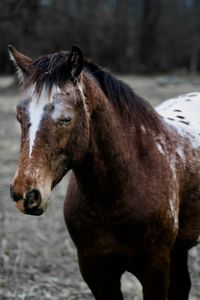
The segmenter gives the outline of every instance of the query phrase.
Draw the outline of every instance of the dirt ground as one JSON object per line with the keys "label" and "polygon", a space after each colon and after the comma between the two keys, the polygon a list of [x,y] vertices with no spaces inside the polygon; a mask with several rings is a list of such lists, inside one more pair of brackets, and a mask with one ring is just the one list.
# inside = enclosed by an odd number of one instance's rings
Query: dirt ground
{"label": "dirt ground", "polygon": [[[25,216],[17,212],[9,196],[9,185],[16,168],[20,139],[20,130],[15,117],[15,108],[18,97],[18,91],[14,88],[8,88],[12,82],[13,78],[1,78],[0,81],[0,300],[45,300],[49,299],[54,300],[89,300],[93,299],[92,295],[80,276],[78,268],[75,248],[69,236],[63,220],[63,202],[67,184],[67,177],[65,177],[52,194],[50,207],[46,213],[40,217]],[[135,91],[139,94],[145,97],[154,105],[170,97],[189,92],[200,91],[200,78],[196,77],[176,76],[163,76],[149,77],[127,76],[122,78],[134,87]],[[189,264],[193,285],[191,293],[190,300],[200,300],[200,247],[195,247],[190,251]],[[142,299],[141,292],[141,287],[138,281],[131,275],[127,273],[122,277],[122,286],[126,300],[137,300]]]}

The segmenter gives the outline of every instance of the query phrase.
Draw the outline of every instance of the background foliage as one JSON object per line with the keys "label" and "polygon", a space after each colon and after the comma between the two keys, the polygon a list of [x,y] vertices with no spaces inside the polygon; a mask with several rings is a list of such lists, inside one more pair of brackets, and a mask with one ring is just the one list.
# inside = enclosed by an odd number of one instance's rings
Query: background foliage
{"label": "background foliage", "polygon": [[72,44],[78,44],[83,50],[85,55],[97,63],[120,73],[144,72],[160,72],[181,69],[191,72],[200,71],[200,0],[194,0],[72,0],[0,0],[0,74],[11,72],[11,65],[8,61],[7,45],[12,44],[29,55],[35,56],[70,48]]}

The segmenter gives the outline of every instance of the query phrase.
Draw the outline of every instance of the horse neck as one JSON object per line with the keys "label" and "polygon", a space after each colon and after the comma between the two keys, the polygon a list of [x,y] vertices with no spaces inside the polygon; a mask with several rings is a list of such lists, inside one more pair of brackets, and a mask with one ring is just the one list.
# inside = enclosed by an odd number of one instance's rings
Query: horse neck
{"label": "horse neck", "polygon": [[142,124],[131,122],[123,119],[111,102],[94,82],[87,78],[84,83],[85,89],[85,95],[89,105],[91,114],[91,122],[90,141],[87,154],[81,164],[74,170],[77,181],[81,190],[87,198],[100,198],[106,201],[119,198],[128,182],[130,177],[134,172],[134,168],[137,168],[137,152],[141,150],[141,145],[140,136],[138,136],[138,128],[142,128]]}

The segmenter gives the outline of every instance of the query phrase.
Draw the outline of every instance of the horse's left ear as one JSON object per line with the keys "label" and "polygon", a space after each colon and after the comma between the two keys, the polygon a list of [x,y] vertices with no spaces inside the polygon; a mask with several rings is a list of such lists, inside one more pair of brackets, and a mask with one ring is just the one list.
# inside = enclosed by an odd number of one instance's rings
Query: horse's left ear
{"label": "horse's left ear", "polygon": [[83,55],[81,50],[78,46],[74,45],[73,45],[67,61],[70,74],[72,81],[76,80],[77,78],[80,74],[83,68],[83,64],[84,60],[83,59]]}
{"label": "horse's left ear", "polygon": [[14,62],[14,66],[15,64],[17,70],[17,74],[21,82],[22,80],[23,82],[24,76],[28,74],[28,66],[32,63],[32,59],[19,52],[16,48],[10,45],[9,44],[8,48],[10,59]]}

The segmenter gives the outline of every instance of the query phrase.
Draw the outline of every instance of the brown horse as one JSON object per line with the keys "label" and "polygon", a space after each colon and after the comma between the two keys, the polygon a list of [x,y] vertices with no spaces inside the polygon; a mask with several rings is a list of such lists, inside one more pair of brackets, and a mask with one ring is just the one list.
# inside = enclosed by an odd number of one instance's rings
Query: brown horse
{"label": "brown horse", "polygon": [[187,251],[197,243],[200,231],[200,94],[191,94],[167,101],[155,110],[143,99],[135,94],[128,86],[97,66],[83,59],[82,51],[74,45],[71,52],[60,52],[33,60],[25,56],[10,46],[10,53],[18,69],[23,85],[21,100],[17,107],[17,118],[21,125],[22,132],[19,165],[11,186],[11,195],[20,211],[27,214],[41,215],[48,206],[48,199],[52,189],[68,171],[72,170],[64,207],[64,216],[71,236],[77,248],[81,274],[93,293],[96,300],[123,300],[120,288],[120,277],[126,270],[134,274],[142,283],[144,300],[187,300],[191,284],[187,264]]}

